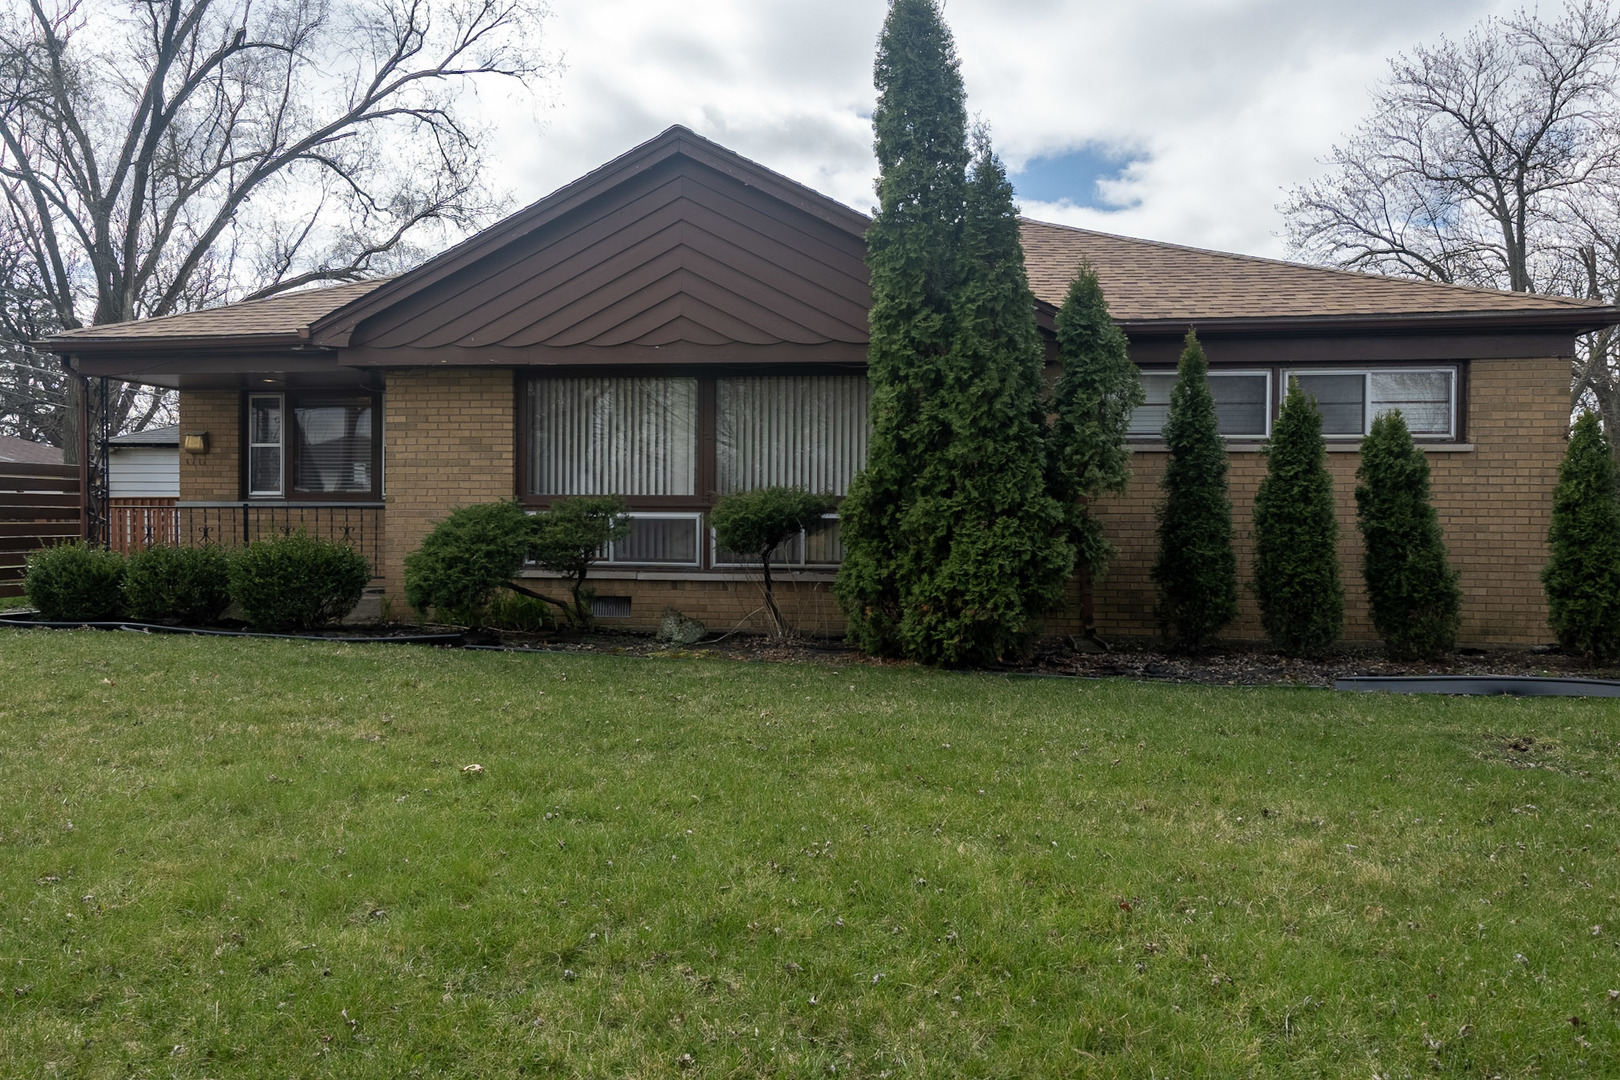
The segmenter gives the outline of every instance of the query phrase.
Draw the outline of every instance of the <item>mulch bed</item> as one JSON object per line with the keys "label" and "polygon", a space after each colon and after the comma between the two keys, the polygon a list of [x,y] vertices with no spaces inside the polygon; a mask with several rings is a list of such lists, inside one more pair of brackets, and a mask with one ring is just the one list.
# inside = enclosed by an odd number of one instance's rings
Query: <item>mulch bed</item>
{"label": "mulch bed", "polygon": [[[1074,639],[1053,638],[1043,641],[1028,659],[992,669],[1005,674],[1091,678],[1118,677],[1211,685],[1332,687],[1336,679],[1354,676],[1469,675],[1565,676],[1591,678],[1620,678],[1620,668],[1591,667],[1581,658],[1563,654],[1553,647],[1462,650],[1446,662],[1398,662],[1387,660],[1377,646],[1353,646],[1319,659],[1290,659],[1256,644],[1219,644],[1193,656],[1166,651],[1154,639],[1120,639],[1104,653],[1081,648]],[[753,634],[734,634],[685,646],[661,642],[648,633],[606,630],[543,633],[501,632],[409,623],[380,626],[335,628],[315,636],[359,638],[383,642],[437,634],[461,635],[458,640],[437,642],[491,648],[669,658],[708,657],[753,662],[894,665],[901,662],[866,657],[838,639],[798,638],[784,641]],[[10,611],[7,620],[27,620],[27,611]],[[216,629],[244,629],[234,624]]]}
{"label": "mulch bed", "polygon": [[[1331,687],[1336,679],[1352,676],[1437,675],[1516,675],[1620,678],[1620,668],[1592,668],[1581,658],[1564,655],[1547,647],[1463,651],[1446,662],[1396,662],[1385,659],[1377,646],[1351,647],[1316,660],[1290,659],[1256,644],[1222,644],[1192,656],[1161,651],[1154,640],[1129,640],[1113,643],[1109,652],[1095,653],[1078,649],[1065,639],[1048,639],[1024,662],[999,666],[994,670],[1011,674],[1086,677],[1119,677],[1214,685],[1273,685]],[[748,661],[889,665],[896,662],[868,658],[836,639],[778,641],[762,636],[736,634],[724,640],[672,646],[639,633],[599,631],[591,633],[515,634],[486,635],[474,644],[560,651],[667,657],[703,656]]]}

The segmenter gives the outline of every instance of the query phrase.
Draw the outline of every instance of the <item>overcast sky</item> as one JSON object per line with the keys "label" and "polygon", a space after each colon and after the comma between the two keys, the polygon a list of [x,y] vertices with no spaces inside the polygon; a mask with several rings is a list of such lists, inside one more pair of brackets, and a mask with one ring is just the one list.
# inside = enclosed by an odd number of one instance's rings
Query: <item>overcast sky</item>
{"label": "overcast sky", "polygon": [[[1443,35],[1459,36],[1479,20],[1519,5],[1487,0],[949,0],[945,9],[962,61],[970,114],[987,122],[1029,216],[1172,242],[1271,256],[1284,255],[1277,205],[1288,188],[1320,172],[1319,161],[1368,108],[1368,90],[1384,73],[1388,56]],[[546,45],[562,54],[565,68],[546,90],[547,106],[515,108],[487,99],[502,128],[491,156],[501,182],[525,205],[677,122],[858,209],[870,211],[876,166],[871,151],[872,59],[886,4],[880,0],[555,0]]]}

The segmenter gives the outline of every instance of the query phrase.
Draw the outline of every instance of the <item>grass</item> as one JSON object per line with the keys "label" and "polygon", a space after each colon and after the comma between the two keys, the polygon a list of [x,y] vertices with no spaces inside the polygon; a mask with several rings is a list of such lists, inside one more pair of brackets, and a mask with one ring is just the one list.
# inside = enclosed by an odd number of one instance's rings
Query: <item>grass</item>
{"label": "grass", "polygon": [[1573,700],[1451,699],[1008,678],[865,666],[786,666],[61,632],[0,632],[0,1071],[6,1077],[513,1076],[1614,1076],[1620,1067],[1616,761],[1620,716],[1614,704]]}

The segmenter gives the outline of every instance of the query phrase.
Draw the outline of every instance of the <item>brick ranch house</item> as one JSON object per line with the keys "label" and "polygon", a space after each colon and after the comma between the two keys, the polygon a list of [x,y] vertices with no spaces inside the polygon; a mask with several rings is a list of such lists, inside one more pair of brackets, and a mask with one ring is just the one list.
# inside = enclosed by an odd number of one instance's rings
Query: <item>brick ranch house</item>
{"label": "brick ranch house", "polygon": [[[669,605],[721,628],[760,608],[755,576],[715,547],[702,517],[718,494],[780,482],[842,494],[866,453],[868,387],[864,373],[869,293],[863,238],[869,218],[677,126],[406,274],[162,318],[62,333],[47,343],[78,372],[179,389],[181,423],[179,533],[184,541],[233,541],[296,525],[352,540],[372,558],[381,589],[402,609],[402,562],[436,521],[457,505],[514,497],[538,509],[560,495],[620,493],[634,512],[634,531],[593,570],[602,616],[645,628]],[[1465,642],[1529,643],[1547,638],[1540,581],[1550,501],[1568,425],[1570,361],[1576,335],[1620,321],[1616,309],[1579,300],[1435,285],[1251,258],[1026,221],[1022,236],[1040,324],[1050,343],[1056,307],[1081,260],[1093,263],[1142,372],[1149,403],[1135,415],[1132,491],[1102,509],[1122,554],[1097,593],[1097,625],[1106,634],[1152,632],[1153,509],[1164,456],[1159,434],[1182,336],[1194,326],[1207,348],[1222,430],[1228,441],[1242,573],[1247,574],[1250,503],[1265,466],[1260,451],[1291,375],[1321,402],[1340,511],[1349,639],[1373,638],[1361,590],[1352,494],[1359,439],[1378,410],[1400,406],[1428,453],[1439,514],[1465,593]],[[786,552],[784,606],[802,630],[837,632],[841,622],[830,589],[839,554],[835,523]],[[1232,637],[1260,638],[1257,611],[1247,591]],[[1073,614],[1058,615],[1049,629],[1073,630]]]}

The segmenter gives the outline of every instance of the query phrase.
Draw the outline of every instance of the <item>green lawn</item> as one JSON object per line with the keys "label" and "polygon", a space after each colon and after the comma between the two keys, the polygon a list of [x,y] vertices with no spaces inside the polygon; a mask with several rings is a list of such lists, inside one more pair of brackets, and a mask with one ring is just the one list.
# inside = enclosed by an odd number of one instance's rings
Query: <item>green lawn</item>
{"label": "green lawn", "polygon": [[1616,821],[1620,707],[1576,700],[1445,699],[1010,678],[855,665],[789,666],[78,633],[0,632],[0,1077],[799,1076],[1613,1076],[1620,1072],[1620,917]]}

